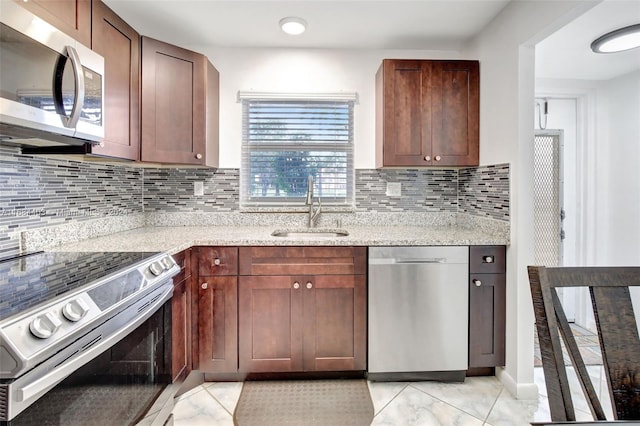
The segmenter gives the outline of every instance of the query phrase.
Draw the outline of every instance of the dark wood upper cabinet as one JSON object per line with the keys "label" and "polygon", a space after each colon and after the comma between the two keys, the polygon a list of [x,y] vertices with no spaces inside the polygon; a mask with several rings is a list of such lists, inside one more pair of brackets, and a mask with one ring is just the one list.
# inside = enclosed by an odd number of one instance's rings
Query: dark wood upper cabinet
{"label": "dark wood upper cabinet", "polygon": [[204,55],[146,37],[142,37],[141,142],[141,161],[146,162],[153,162],[217,167],[218,155],[219,75],[217,71]]}
{"label": "dark wood upper cabinet", "polygon": [[105,61],[105,136],[102,146],[92,146],[92,154],[132,160],[140,160],[140,37],[138,33],[111,10],[101,0],[93,0],[92,49],[104,57]]}
{"label": "dark wood upper cabinet", "polygon": [[411,166],[475,166],[479,164],[479,61],[394,60],[384,60],[376,75],[376,167]]}
{"label": "dark wood upper cabinet", "polygon": [[31,0],[27,1],[19,0],[14,0],[19,4],[44,20],[72,37],[89,48],[91,45],[91,27],[92,23],[91,10],[91,0]]}

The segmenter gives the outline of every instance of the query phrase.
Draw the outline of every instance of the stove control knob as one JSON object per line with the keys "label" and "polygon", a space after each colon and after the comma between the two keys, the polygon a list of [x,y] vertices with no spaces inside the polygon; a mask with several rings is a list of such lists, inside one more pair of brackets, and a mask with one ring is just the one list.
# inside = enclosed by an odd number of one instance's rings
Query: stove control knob
{"label": "stove control knob", "polygon": [[31,321],[29,328],[32,334],[37,337],[41,339],[46,339],[52,336],[57,330],[60,326],[61,322],[53,312],[47,312],[47,313],[40,315]]}
{"label": "stove control knob", "polygon": [[83,318],[89,310],[89,308],[83,300],[79,299],[74,299],[63,306],[62,311],[63,314],[66,319],[72,322],[76,322]]}
{"label": "stove control knob", "polygon": [[174,263],[171,257],[169,256],[163,257],[160,261],[165,270],[170,270]]}
{"label": "stove control knob", "polygon": [[158,262],[153,262],[149,267],[149,271],[155,276],[159,276],[164,270],[163,266]]}

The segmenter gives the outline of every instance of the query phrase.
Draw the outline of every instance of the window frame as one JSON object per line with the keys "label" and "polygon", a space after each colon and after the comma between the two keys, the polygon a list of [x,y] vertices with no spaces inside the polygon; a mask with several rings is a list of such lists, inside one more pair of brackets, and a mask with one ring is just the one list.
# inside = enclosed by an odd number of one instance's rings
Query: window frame
{"label": "window frame", "polygon": [[[324,211],[354,211],[355,207],[354,128],[354,110],[358,100],[357,93],[324,93],[318,94],[296,93],[238,92],[238,100],[242,105],[242,146],[240,180],[240,211],[278,211],[287,212],[307,210],[304,194],[293,196],[251,196],[251,153],[260,152],[275,152],[282,151],[327,153],[336,152],[344,152],[346,157],[344,165],[346,172],[346,193],[344,197],[322,196],[314,180],[314,199],[321,197]],[[343,102],[348,108],[349,119],[348,140],[344,145],[333,142],[311,142],[293,143],[287,141],[283,142],[251,144],[249,133],[249,111],[250,103],[258,101],[279,101],[293,103],[299,102],[306,105],[315,102]]]}

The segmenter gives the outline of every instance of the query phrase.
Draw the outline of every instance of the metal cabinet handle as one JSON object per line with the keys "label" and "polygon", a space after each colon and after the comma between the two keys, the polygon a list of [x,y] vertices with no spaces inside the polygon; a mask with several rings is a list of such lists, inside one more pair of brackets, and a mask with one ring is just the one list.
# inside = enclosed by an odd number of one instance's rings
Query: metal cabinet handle
{"label": "metal cabinet handle", "polygon": [[198,160],[202,159],[202,154],[198,154],[200,153],[196,154],[195,158],[196,156],[196,160],[197,158]]}
{"label": "metal cabinet handle", "polygon": [[214,261],[214,265],[219,266],[221,264],[221,260],[218,258],[217,257]]}
{"label": "metal cabinet handle", "polygon": [[494,257],[492,256],[483,256],[483,262],[486,263],[493,263],[494,261]]}
{"label": "metal cabinet handle", "polygon": [[482,284],[482,282],[481,281],[477,279],[473,279],[472,282],[476,287],[480,287]]}
{"label": "metal cabinet handle", "polygon": [[426,161],[431,161],[431,157],[429,156],[425,156],[424,159]]}
{"label": "metal cabinet handle", "polygon": [[435,155],[435,161],[439,161],[441,160],[441,156],[437,155],[436,157]]}
{"label": "metal cabinet handle", "polygon": [[298,289],[300,286],[299,282],[295,281],[297,282],[294,282],[293,287],[294,289]]}
{"label": "metal cabinet handle", "polygon": [[310,289],[314,286],[313,285],[311,282],[307,282],[306,284],[306,288],[309,289]]}
{"label": "metal cabinet handle", "polygon": [[203,284],[202,282],[201,288],[205,290],[207,289],[208,285],[207,281],[206,283],[205,281]]}

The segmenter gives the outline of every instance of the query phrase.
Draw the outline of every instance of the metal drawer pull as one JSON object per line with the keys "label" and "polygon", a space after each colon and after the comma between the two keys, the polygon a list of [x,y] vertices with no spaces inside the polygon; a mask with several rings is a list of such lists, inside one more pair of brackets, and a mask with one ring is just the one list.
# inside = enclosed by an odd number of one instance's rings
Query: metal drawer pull
{"label": "metal drawer pull", "polygon": [[299,282],[295,281],[297,282],[294,282],[293,287],[294,289],[298,289],[300,286]]}
{"label": "metal drawer pull", "polygon": [[311,282],[307,282],[306,284],[306,288],[309,289],[311,289],[313,286]]}
{"label": "metal drawer pull", "polygon": [[494,261],[494,257],[492,256],[483,256],[483,258],[482,258],[484,263],[493,263]]}
{"label": "metal drawer pull", "polygon": [[205,281],[203,284],[202,282],[201,288],[205,290],[207,289],[208,285],[207,281],[206,283]]}
{"label": "metal drawer pull", "polygon": [[481,281],[477,279],[473,279],[472,282],[472,283],[476,285],[475,286],[479,287],[483,284],[482,283]]}
{"label": "metal drawer pull", "polygon": [[218,258],[217,257],[214,261],[214,265],[219,266],[221,264],[221,260]]}

